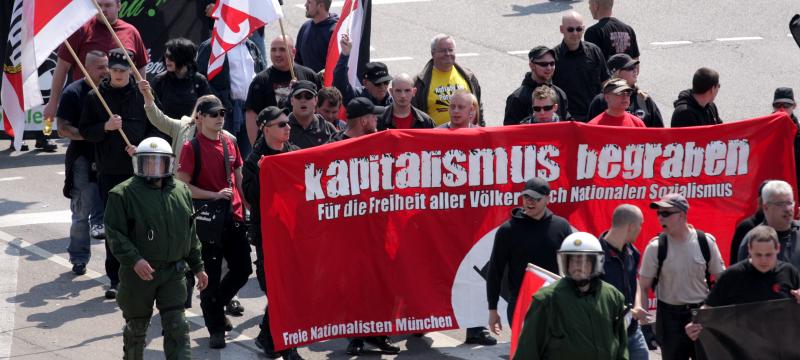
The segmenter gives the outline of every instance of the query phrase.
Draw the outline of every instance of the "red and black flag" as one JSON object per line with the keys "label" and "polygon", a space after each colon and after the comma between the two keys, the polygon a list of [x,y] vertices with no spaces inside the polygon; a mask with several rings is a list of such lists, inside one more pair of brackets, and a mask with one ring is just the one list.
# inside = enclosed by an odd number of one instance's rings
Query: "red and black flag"
{"label": "red and black flag", "polygon": [[332,86],[333,80],[333,73],[340,56],[339,41],[343,34],[348,34],[353,44],[348,63],[348,81],[354,89],[362,87],[361,80],[365,71],[365,66],[370,60],[371,9],[371,0],[345,0],[339,20],[335,27],[334,34],[330,39],[324,75],[324,87]]}

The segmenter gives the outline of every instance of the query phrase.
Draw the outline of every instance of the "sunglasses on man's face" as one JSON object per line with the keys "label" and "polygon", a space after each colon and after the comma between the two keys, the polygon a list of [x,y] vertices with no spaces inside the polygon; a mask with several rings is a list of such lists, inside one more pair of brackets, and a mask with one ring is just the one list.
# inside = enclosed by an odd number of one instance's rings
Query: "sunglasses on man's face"
{"label": "sunglasses on man's face", "polygon": [[584,31],[584,27],[583,26],[579,26],[577,27],[568,27],[566,28],[567,32],[571,32],[569,33],[576,32],[582,32]]}
{"label": "sunglasses on man's face", "polygon": [[794,105],[795,104],[785,103],[776,103],[772,105],[776,108],[780,108],[789,109],[793,107]]}
{"label": "sunglasses on man's face", "polygon": [[554,105],[548,105],[544,106],[534,106],[532,107],[534,112],[549,111],[551,111],[554,107]]}
{"label": "sunglasses on man's face", "polygon": [[679,213],[681,211],[657,211],[657,215],[664,218],[670,217],[671,215]]}
{"label": "sunglasses on man's face", "polygon": [[275,123],[271,124],[265,126],[268,127],[272,127],[274,126],[280,128],[285,128],[290,123],[287,121],[282,121],[280,122]]}
{"label": "sunglasses on man's face", "polygon": [[535,65],[542,67],[555,67],[555,61],[552,61],[548,62],[534,62]]}
{"label": "sunglasses on man's face", "polygon": [[220,111],[205,113],[205,114],[210,117],[224,117],[226,113],[226,110],[218,110]]}
{"label": "sunglasses on man's face", "polygon": [[295,99],[302,100],[310,100],[314,98],[314,94],[313,96],[312,94],[307,92],[303,92],[294,96]]}

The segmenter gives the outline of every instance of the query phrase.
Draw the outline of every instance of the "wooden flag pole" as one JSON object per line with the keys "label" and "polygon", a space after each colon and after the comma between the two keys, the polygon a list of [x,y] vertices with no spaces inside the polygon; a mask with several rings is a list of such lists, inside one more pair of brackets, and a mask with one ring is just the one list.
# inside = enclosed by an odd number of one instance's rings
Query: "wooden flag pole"
{"label": "wooden flag pole", "polygon": [[282,36],[284,44],[284,46],[287,52],[287,56],[289,60],[290,64],[290,72],[292,80],[297,80],[294,70],[294,64],[293,55],[290,50],[287,41],[282,20],[282,18],[279,18],[279,23]]}
{"label": "wooden flag pole", "polygon": [[111,34],[120,49],[122,49],[128,62],[132,69],[137,82],[143,81],[143,76],[139,73],[138,69],[133,61],[130,57],[127,50],[113,29],[112,25],[110,24],[108,20],[103,13],[101,8],[97,2],[97,0],[91,0],[98,11],[99,15]]}
{"label": "wooden flag pole", "polygon": [[[77,65],[84,75],[87,82],[92,88],[97,95],[102,105],[107,112],[110,117],[114,116],[110,109],[105,100],[99,91],[96,85],[89,75],[87,71],[79,58],[71,46],[68,41],[64,40],[64,44],[70,53],[73,57]],[[128,146],[132,146],[132,145],[124,132],[122,128],[117,129],[124,140]]]}

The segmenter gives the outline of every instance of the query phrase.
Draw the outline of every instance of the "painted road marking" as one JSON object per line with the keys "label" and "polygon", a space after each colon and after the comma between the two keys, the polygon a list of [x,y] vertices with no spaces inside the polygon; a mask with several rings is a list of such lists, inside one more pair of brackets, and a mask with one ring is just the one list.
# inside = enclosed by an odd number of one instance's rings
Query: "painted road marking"
{"label": "painted road marking", "polygon": [[7,227],[38,224],[57,223],[71,223],[71,211],[67,210],[62,210],[60,211],[41,212],[33,213],[23,213],[6,215],[0,216],[0,228]]}
{"label": "painted road marking", "polygon": [[402,61],[413,60],[413,58],[412,57],[404,56],[400,56],[402,57],[397,57],[377,58],[372,58],[371,61],[376,62],[385,62]]}
{"label": "painted road marking", "polygon": [[761,37],[756,36],[754,37],[739,37],[721,38],[717,38],[716,41],[724,42],[737,41],[748,41],[759,40],[763,40],[763,38]]}
{"label": "painted road marking", "polygon": [[[0,274],[3,274],[0,281],[0,295],[4,299],[14,299],[17,294],[17,274],[19,258],[19,248],[9,244],[0,247]],[[0,358],[5,359],[10,358],[11,350],[13,339],[15,319],[15,302],[10,300],[0,302]],[[0,237],[5,242],[14,241],[13,237],[7,234],[0,232]]]}
{"label": "painted road marking", "polygon": [[25,177],[17,176],[15,177],[10,177],[0,178],[0,182],[9,181],[23,180],[24,178]]}
{"label": "painted road marking", "polygon": [[650,44],[654,46],[660,46],[679,45],[685,45],[692,44],[692,42],[690,41],[665,41],[661,42],[651,42]]}

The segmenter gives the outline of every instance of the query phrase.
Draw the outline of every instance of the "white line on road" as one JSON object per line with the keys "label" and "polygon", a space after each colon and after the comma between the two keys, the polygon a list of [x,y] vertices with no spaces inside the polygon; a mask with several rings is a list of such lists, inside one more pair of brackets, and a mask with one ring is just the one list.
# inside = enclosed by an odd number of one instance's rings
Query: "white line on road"
{"label": "white line on road", "polygon": [[529,50],[519,50],[515,51],[508,51],[507,54],[512,55],[517,55],[528,54],[529,52]]}
{"label": "white line on road", "polygon": [[413,60],[413,58],[411,57],[403,56],[401,57],[395,57],[379,58],[375,58],[369,59],[373,62],[385,62],[402,61]]}
{"label": "white line on road", "polygon": [[0,228],[7,227],[27,225],[53,223],[71,223],[71,211],[67,210],[62,210],[60,211],[41,212],[33,213],[27,213],[13,214],[0,216]]}
{"label": "white line on road", "polygon": [[[373,0],[371,5],[385,5],[396,4],[409,3],[428,2],[432,0]],[[333,1],[330,8],[341,8],[345,1]],[[295,4],[296,7],[303,9],[305,9],[305,4]]]}
{"label": "white line on road", "polygon": [[665,41],[661,42],[651,42],[650,44],[654,46],[659,46],[678,45],[685,45],[692,44],[692,42],[690,41]]}
{"label": "white line on road", "polygon": [[459,53],[455,55],[457,56],[455,57],[476,57],[481,55],[478,53]]}
{"label": "white line on road", "polygon": [[[0,294],[6,301],[0,302],[0,358],[5,359],[10,358],[11,350],[13,339],[15,319],[15,301],[10,300],[15,298],[17,293],[17,275],[19,256],[19,248],[10,245],[0,246],[0,274],[3,274],[0,283]],[[15,240],[10,235],[0,232],[0,236],[2,236],[4,241]]]}
{"label": "white line on road", "polygon": [[748,41],[759,40],[763,40],[763,38],[761,37],[756,36],[754,37],[739,37],[721,38],[717,38],[716,41],[724,42],[735,41]]}
{"label": "white line on road", "polygon": [[9,181],[21,180],[25,178],[23,177],[18,176],[16,177],[10,177],[0,178],[0,182]]}
{"label": "white line on road", "polygon": [[56,172],[56,174],[61,175],[65,175],[65,171],[58,171],[60,172]]}

